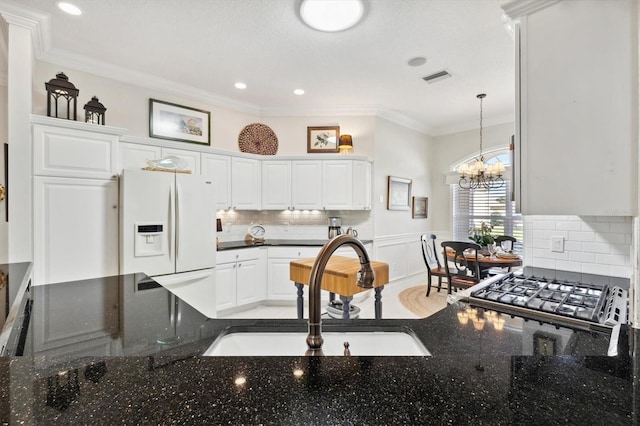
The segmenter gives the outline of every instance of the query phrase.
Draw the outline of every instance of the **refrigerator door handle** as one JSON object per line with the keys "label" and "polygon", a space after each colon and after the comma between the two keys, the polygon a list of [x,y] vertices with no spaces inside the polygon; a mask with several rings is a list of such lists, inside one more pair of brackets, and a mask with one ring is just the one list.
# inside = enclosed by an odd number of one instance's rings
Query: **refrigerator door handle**
{"label": "refrigerator door handle", "polygon": [[181,222],[181,200],[180,193],[181,185],[176,183],[176,188],[175,195],[176,193],[175,212],[176,221],[175,230],[175,238],[176,242],[175,244],[176,250],[175,248],[176,266],[179,260],[180,248],[180,232],[182,223]]}
{"label": "refrigerator door handle", "polygon": [[[168,249],[169,259],[171,262],[172,253],[174,249],[174,242],[171,238],[175,238],[175,229],[176,225],[175,220],[173,220],[174,211],[175,211],[173,207],[174,203],[174,197],[173,190],[170,184],[169,188],[169,202],[168,206],[169,227],[174,229],[170,229],[169,236]],[[173,269],[175,272],[175,259],[171,263],[173,264]],[[174,253],[173,253],[175,258],[175,251]]]}

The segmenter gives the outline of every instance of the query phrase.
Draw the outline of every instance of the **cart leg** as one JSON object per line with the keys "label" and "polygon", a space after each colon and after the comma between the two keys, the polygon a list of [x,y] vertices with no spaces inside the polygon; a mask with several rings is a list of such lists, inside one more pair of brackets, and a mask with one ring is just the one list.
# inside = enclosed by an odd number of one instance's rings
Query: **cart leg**
{"label": "cart leg", "polygon": [[342,319],[349,319],[350,317],[350,302],[352,301],[353,297],[354,296],[342,296],[341,294],[340,298],[343,303],[343,308]]}
{"label": "cart leg", "polygon": [[295,286],[297,287],[297,318],[302,320],[303,316],[304,308],[303,291],[304,285],[297,282],[295,282]]}

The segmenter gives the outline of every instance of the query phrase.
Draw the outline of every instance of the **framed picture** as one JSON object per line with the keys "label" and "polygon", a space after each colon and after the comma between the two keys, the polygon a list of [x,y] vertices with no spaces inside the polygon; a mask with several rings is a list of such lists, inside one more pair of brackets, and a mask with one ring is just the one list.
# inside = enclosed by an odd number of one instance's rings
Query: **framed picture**
{"label": "framed picture", "polygon": [[178,105],[153,99],[149,99],[149,136],[156,138],[173,140],[194,143],[205,145],[210,145],[210,112],[193,108]]}
{"label": "framed picture", "polygon": [[412,199],[412,218],[416,219],[420,219],[422,218],[426,219],[428,215],[428,197],[418,197],[414,196]]}
{"label": "framed picture", "polygon": [[388,185],[387,210],[410,210],[411,206],[411,185],[412,181],[411,179],[389,176],[388,177]]}
{"label": "framed picture", "polygon": [[335,153],[339,152],[338,141],[339,143],[340,130],[339,126],[324,126],[320,127],[307,127],[307,153]]}

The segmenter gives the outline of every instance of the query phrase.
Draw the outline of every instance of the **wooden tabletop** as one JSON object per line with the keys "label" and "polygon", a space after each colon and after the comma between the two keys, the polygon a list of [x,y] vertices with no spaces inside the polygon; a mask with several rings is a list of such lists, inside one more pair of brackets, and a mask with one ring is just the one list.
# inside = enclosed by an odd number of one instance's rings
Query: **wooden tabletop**
{"label": "wooden tabletop", "polygon": [[[478,254],[478,264],[481,268],[502,267],[507,267],[522,266],[522,257],[510,258],[505,258],[499,257],[495,255],[489,256]],[[465,260],[475,262],[475,256],[465,256]],[[447,251],[447,257],[452,260],[454,255],[453,251]]]}
{"label": "wooden tabletop", "polygon": [[[360,264],[359,259],[340,256],[332,256],[327,263],[322,282],[322,289],[343,296],[350,296],[367,290],[356,285],[357,279],[357,275],[360,269]],[[309,258],[290,262],[290,279],[295,282],[308,285],[315,258]],[[375,276],[374,283],[374,288],[383,286],[389,282],[389,269],[388,264],[382,262],[370,261],[371,265],[374,271]]]}

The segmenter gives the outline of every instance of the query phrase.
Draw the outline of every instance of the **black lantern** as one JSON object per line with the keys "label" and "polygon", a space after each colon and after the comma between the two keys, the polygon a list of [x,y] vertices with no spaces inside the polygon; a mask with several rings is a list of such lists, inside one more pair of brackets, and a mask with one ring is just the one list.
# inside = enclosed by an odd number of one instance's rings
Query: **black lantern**
{"label": "black lantern", "polygon": [[103,104],[101,104],[96,96],[93,96],[89,102],[84,105],[85,113],[85,122],[89,123],[100,124],[105,125],[105,113],[106,109]]}
{"label": "black lantern", "polygon": [[[73,120],[77,120],[77,98],[79,91],[68,79],[68,78],[63,72],[56,74],[56,78],[51,80],[45,84],[48,96],[47,103],[47,115],[59,118],[65,118],[58,115],[58,102],[59,98],[64,98],[66,101],[66,105],[67,119],[71,119],[71,101],[73,101]],[[52,115],[51,108],[52,99],[55,104],[55,115]]]}

